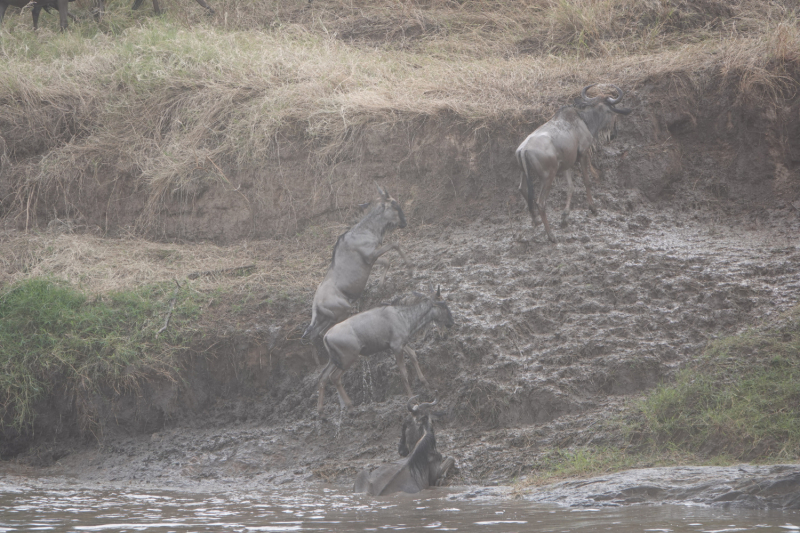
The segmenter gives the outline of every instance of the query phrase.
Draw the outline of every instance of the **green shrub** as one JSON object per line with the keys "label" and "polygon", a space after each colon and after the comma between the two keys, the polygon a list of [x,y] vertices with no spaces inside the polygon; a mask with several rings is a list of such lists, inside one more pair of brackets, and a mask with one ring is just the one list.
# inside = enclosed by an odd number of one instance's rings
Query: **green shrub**
{"label": "green shrub", "polygon": [[[90,298],[64,282],[50,279],[31,279],[19,283],[0,294],[0,423],[20,427],[30,424],[35,416],[34,403],[51,392],[56,383],[62,382],[68,387],[89,391],[104,385],[111,385],[115,391],[134,386],[144,372],[169,372],[174,368],[176,355],[183,350],[184,337],[191,332],[189,319],[197,315],[198,308],[192,297],[176,293],[169,284],[151,285],[132,291],[123,291]],[[174,295],[176,302],[169,328],[159,335],[170,306],[169,302]]]}

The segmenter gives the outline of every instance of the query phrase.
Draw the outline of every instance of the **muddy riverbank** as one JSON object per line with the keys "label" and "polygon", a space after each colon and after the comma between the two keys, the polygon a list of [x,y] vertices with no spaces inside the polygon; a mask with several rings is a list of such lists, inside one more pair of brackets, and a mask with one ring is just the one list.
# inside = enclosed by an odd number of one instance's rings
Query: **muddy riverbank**
{"label": "muddy riverbank", "polygon": [[[402,245],[416,269],[410,274],[395,264],[382,289],[373,277],[357,307],[362,311],[410,291],[440,286],[457,322],[451,330],[427,329],[412,342],[439,402],[438,448],[458,461],[451,486],[520,487],[570,454],[585,450],[627,450],[633,439],[617,430],[637,400],[697,361],[712,340],[779,322],[800,303],[800,113],[795,7],[749,2],[703,14],[678,1],[675,8],[630,2],[631,17],[608,16],[589,51],[580,27],[572,40],[572,3],[498,3],[504,14],[487,13],[475,3],[406,2],[399,15],[394,4],[301,1],[270,4],[257,31],[239,11],[202,30],[172,19],[132,26],[112,36],[71,41],[75,51],[62,57],[46,36],[35,43],[18,31],[9,50],[33,50],[10,58],[9,82],[0,90],[0,290],[34,279],[58,279],[92,303],[114,292],[161,284],[142,327],[153,333],[131,351],[146,355],[169,322],[176,296],[190,294],[175,360],[160,367],[99,363],[108,373],[69,374],[60,358],[33,371],[50,389],[32,392],[30,425],[13,425],[18,408],[1,400],[0,469],[32,476],[67,476],[81,483],[175,487],[275,487],[328,483],[347,488],[359,470],[394,459],[406,400],[392,356],[383,353],[355,364],[343,380],[356,408],[343,415],[331,388],[322,417],[315,413],[318,368],[299,334],[310,320],[312,294],[325,273],[336,236],[354,222],[379,183],[401,202],[409,225],[387,238]],[[514,150],[528,134],[595,80],[621,86],[632,114],[619,118],[617,139],[596,148],[598,215],[590,215],[579,178],[568,227],[554,228],[557,245],[533,227],[520,199]],[[537,492],[544,501],[642,503],[672,498],[768,507],[797,506],[777,489],[789,469],[720,472],[709,490],[680,493],[670,481],[685,470],[651,471],[638,481],[593,482],[586,493],[573,483]],[[694,457],[791,462],[798,458],[770,438],[733,450],[712,435]],[[556,222],[567,198],[563,182],[549,196],[549,217]],[[202,42],[207,59],[173,63]],[[746,477],[776,494],[767,501],[746,486]],[[385,31],[401,19],[418,34]],[[680,15],[676,26],[653,21]],[[142,63],[143,72],[119,68]],[[414,379],[414,391],[431,395]]]}
{"label": "muddy riverbank", "polygon": [[[673,374],[702,350],[708,340],[777,316],[798,304],[800,276],[800,217],[792,207],[726,217],[723,211],[677,209],[640,200],[632,210],[614,208],[627,191],[602,188],[597,197],[603,208],[596,218],[579,208],[569,228],[560,230],[561,244],[549,244],[541,231],[532,236],[527,215],[518,209],[509,216],[491,215],[464,225],[417,227],[396,235],[418,268],[413,276],[394,269],[383,293],[371,282],[363,305],[369,306],[394,293],[441,284],[457,322],[452,331],[429,330],[414,342],[424,373],[440,394],[444,415],[436,425],[439,449],[457,459],[458,470],[450,484],[509,485],[525,478],[552,449],[624,445],[623,436],[606,431],[604,422],[624,412],[629,401]],[[346,375],[345,385],[357,407],[341,418],[335,395],[330,393],[322,420],[315,415],[316,374],[309,348],[291,337],[305,314],[304,305],[288,305],[286,314],[266,323],[256,315],[227,336],[214,357],[195,358],[180,382],[151,380],[139,394],[115,400],[96,398],[104,417],[101,440],[87,444],[52,433],[4,467],[42,475],[69,475],[85,483],[140,484],[184,488],[218,484],[261,487],[327,482],[348,486],[359,469],[395,458],[405,401],[392,357],[388,353],[364,360]],[[627,491],[621,480],[617,488],[603,487],[594,495],[574,490],[575,503]],[[541,491],[538,501],[564,501],[568,483],[557,492]],[[707,495],[687,490],[687,495],[709,502],[729,492],[709,488]],[[747,476],[735,481],[718,479],[719,487],[741,486]],[[654,501],[671,490],[668,484],[645,500]],[[666,478],[683,472],[664,470]],[[765,475],[753,472],[752,484]]]}

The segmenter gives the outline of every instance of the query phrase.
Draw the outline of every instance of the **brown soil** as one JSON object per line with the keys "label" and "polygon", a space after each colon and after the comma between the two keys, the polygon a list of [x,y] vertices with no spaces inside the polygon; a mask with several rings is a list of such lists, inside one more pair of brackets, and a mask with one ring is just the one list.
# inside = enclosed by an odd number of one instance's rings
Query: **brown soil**
{"label": "brown soil", "polygon": [[[580,445],[614,445],[620,437],[600,431],[603,421],[624,411],[626,402],[668,378],[711,340],[777,315],[798,303],[800,283],[800,100],[746,103],[729,95],[721,78],[719,87],[677,91],[683,77],[678,75],[641,81],[625,98],[636,113],[620,121],[619,139],[599,150],[595,163],[604,178],[595,189],[599,215],[589,214],[580,188],[568,228],[554,228],[560,244],[549,244],[539,226],[534,232],[516,189],[518,177],[512,150],[542,119],[535,116],[526,124],[468,124],[456,117],[438,116],[389,129],[369,125],[331,172],[331,183],[346,183],[352,201],[302,219],[284,217],[265,228],[258,203],[249,200],[253,175],[231,175],[230,188],[199,190],[190,203],[165,207],[159,233],[178,253],[204,246],[186,240],[211,240],[238,253],[244,239],[277,264],[310,243],[309,231],[348,219],[375,179],[403,203],[410,226],[390,237],[402,244],[417,268],[412,277],[396,268],[381,292],[372,280],[359,306],[363,310],[401,293],[440,284],[457,320],[452,331],[429,330],[414,342],[424,373],[439,394],[446,414],[436,427],[440,451],[457,459],[459,470],[452,483],[505,483],[534,469],[542,449]],[[392,357],[385,353],[365,361],[348,372],[344,383],[357,407],[340,420],[336,396],[330,392],[324,419],[315,417],[316,375],[310,348],[298,342],[297,330],[310,320],[310,301],[330,253],[331,241],[308,254],[317,271],[316,281],[292,286],[280,306],[263,306],[266,297],[256,297],[237,314],[208,318],[214,341],[194,348],[179,382],[153,377],[134,394],[99,393],[91,399],[97,440],[82,446],[77,416],[65,393],[44,402],[34,436],[4,434],[4,454],[18,456],[17,462],[97,480],[116,481],[142,480],[181,486],[214,477],[239,483],[276,484],[314,479],[347,484],[361,467],[394,459],[405,402]],[[146,201],[135,192],[87,187],[73,205],[82,206],[76,226],[117,234],[137,219]],[[311,171],[300,141],[281,149],[281,180],[292,180]],[[566,201],[562,183],[550,197],[550,212],[555,216]],[[116,194],[130,200],[115,214],[105,210]],[[37,207],[42,228],[57,201]],[[307,237],[270,241],[272,237],[305,229]]]}

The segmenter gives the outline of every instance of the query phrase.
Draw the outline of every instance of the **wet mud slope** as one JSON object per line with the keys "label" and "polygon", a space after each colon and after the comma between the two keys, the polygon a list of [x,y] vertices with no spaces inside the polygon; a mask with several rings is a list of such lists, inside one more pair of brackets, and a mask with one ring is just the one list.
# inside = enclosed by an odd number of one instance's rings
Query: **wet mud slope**
{"label": "wet mud slope", "polygon": [[[623,411],[626,401],[669,377],[714,338],[778,314],[797,304],[800,279],[799,218],[794,210],[772,210],[720,220],[721,214],[654,206],[639,200],[631,211],[612,208],[625,191],[602,188],[598,196],[603,208],[597,218],[578,208],[569,227],[558,231],[561,244],[550,244],[541,230],[532,233],[528,216],[520,212],[479,218],[470,224],[417,228],[397,236],[418,268],[413,276],[395,269],[382,292],[371,281],[363,305],[374,304],[397,292],[421,289],[429,283],[442,286],[457,322],[451,331],[431,329],[414,342],[425,375],[439,394],[444,415],[437,425],[439,450],[456,458],[459,469],[451,484],[505,484],[531,471],[546,448],[617,444],[619,436],[602,432],[602,421]],[[343,381],[357,407],[343,416],[331,386],[323,418],[316,417],[316,375],[308,346],[287,342],[282,369],[257,386],[258,364],[247,364],[247,342],[240,339],[215,369],[195,367],[190,390],[177,390],[169,401],[152,394],[148,404],[172,405],[207,388],[209,393],[226,374],[238,373],[240,386],[213,391],[207,401],[194,403],[195,411],[173,412],[143,434],[109,423],[102,445],[57,457],[46,471],[72,473],[96,481],[192,486],[206,482],[265,485],[322,481],[349,484],[360,468],[394,459],[406,402],[391,354],[365,359],[350,370]],[[424,395],[425,389],[414,379],[413,388]]]}

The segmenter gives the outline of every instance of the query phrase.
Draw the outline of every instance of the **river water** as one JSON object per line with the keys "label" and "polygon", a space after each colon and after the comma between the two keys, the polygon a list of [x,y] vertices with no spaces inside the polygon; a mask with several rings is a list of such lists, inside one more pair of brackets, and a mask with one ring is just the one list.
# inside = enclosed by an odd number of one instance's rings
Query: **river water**
{"label": "river water", "polygon": [[278,532],[301,531],[346,532],[403,530],[408,531],[535,532],[679,532],[800,531],[800,514],[793,511],[757,511],[686,505],[661,505],[588,508],[572,508],[542,505],[514,499],[464,499],[464,489],[429,489],[420,494],[376,498],[352,494],[342,487],[291,488],[241,492],[225,489],[208,492],[183,492],[140,488],[90,488],[60,484],[28,483],[18,478],[0,480],[0,533],[15,531],[186,532]]}

